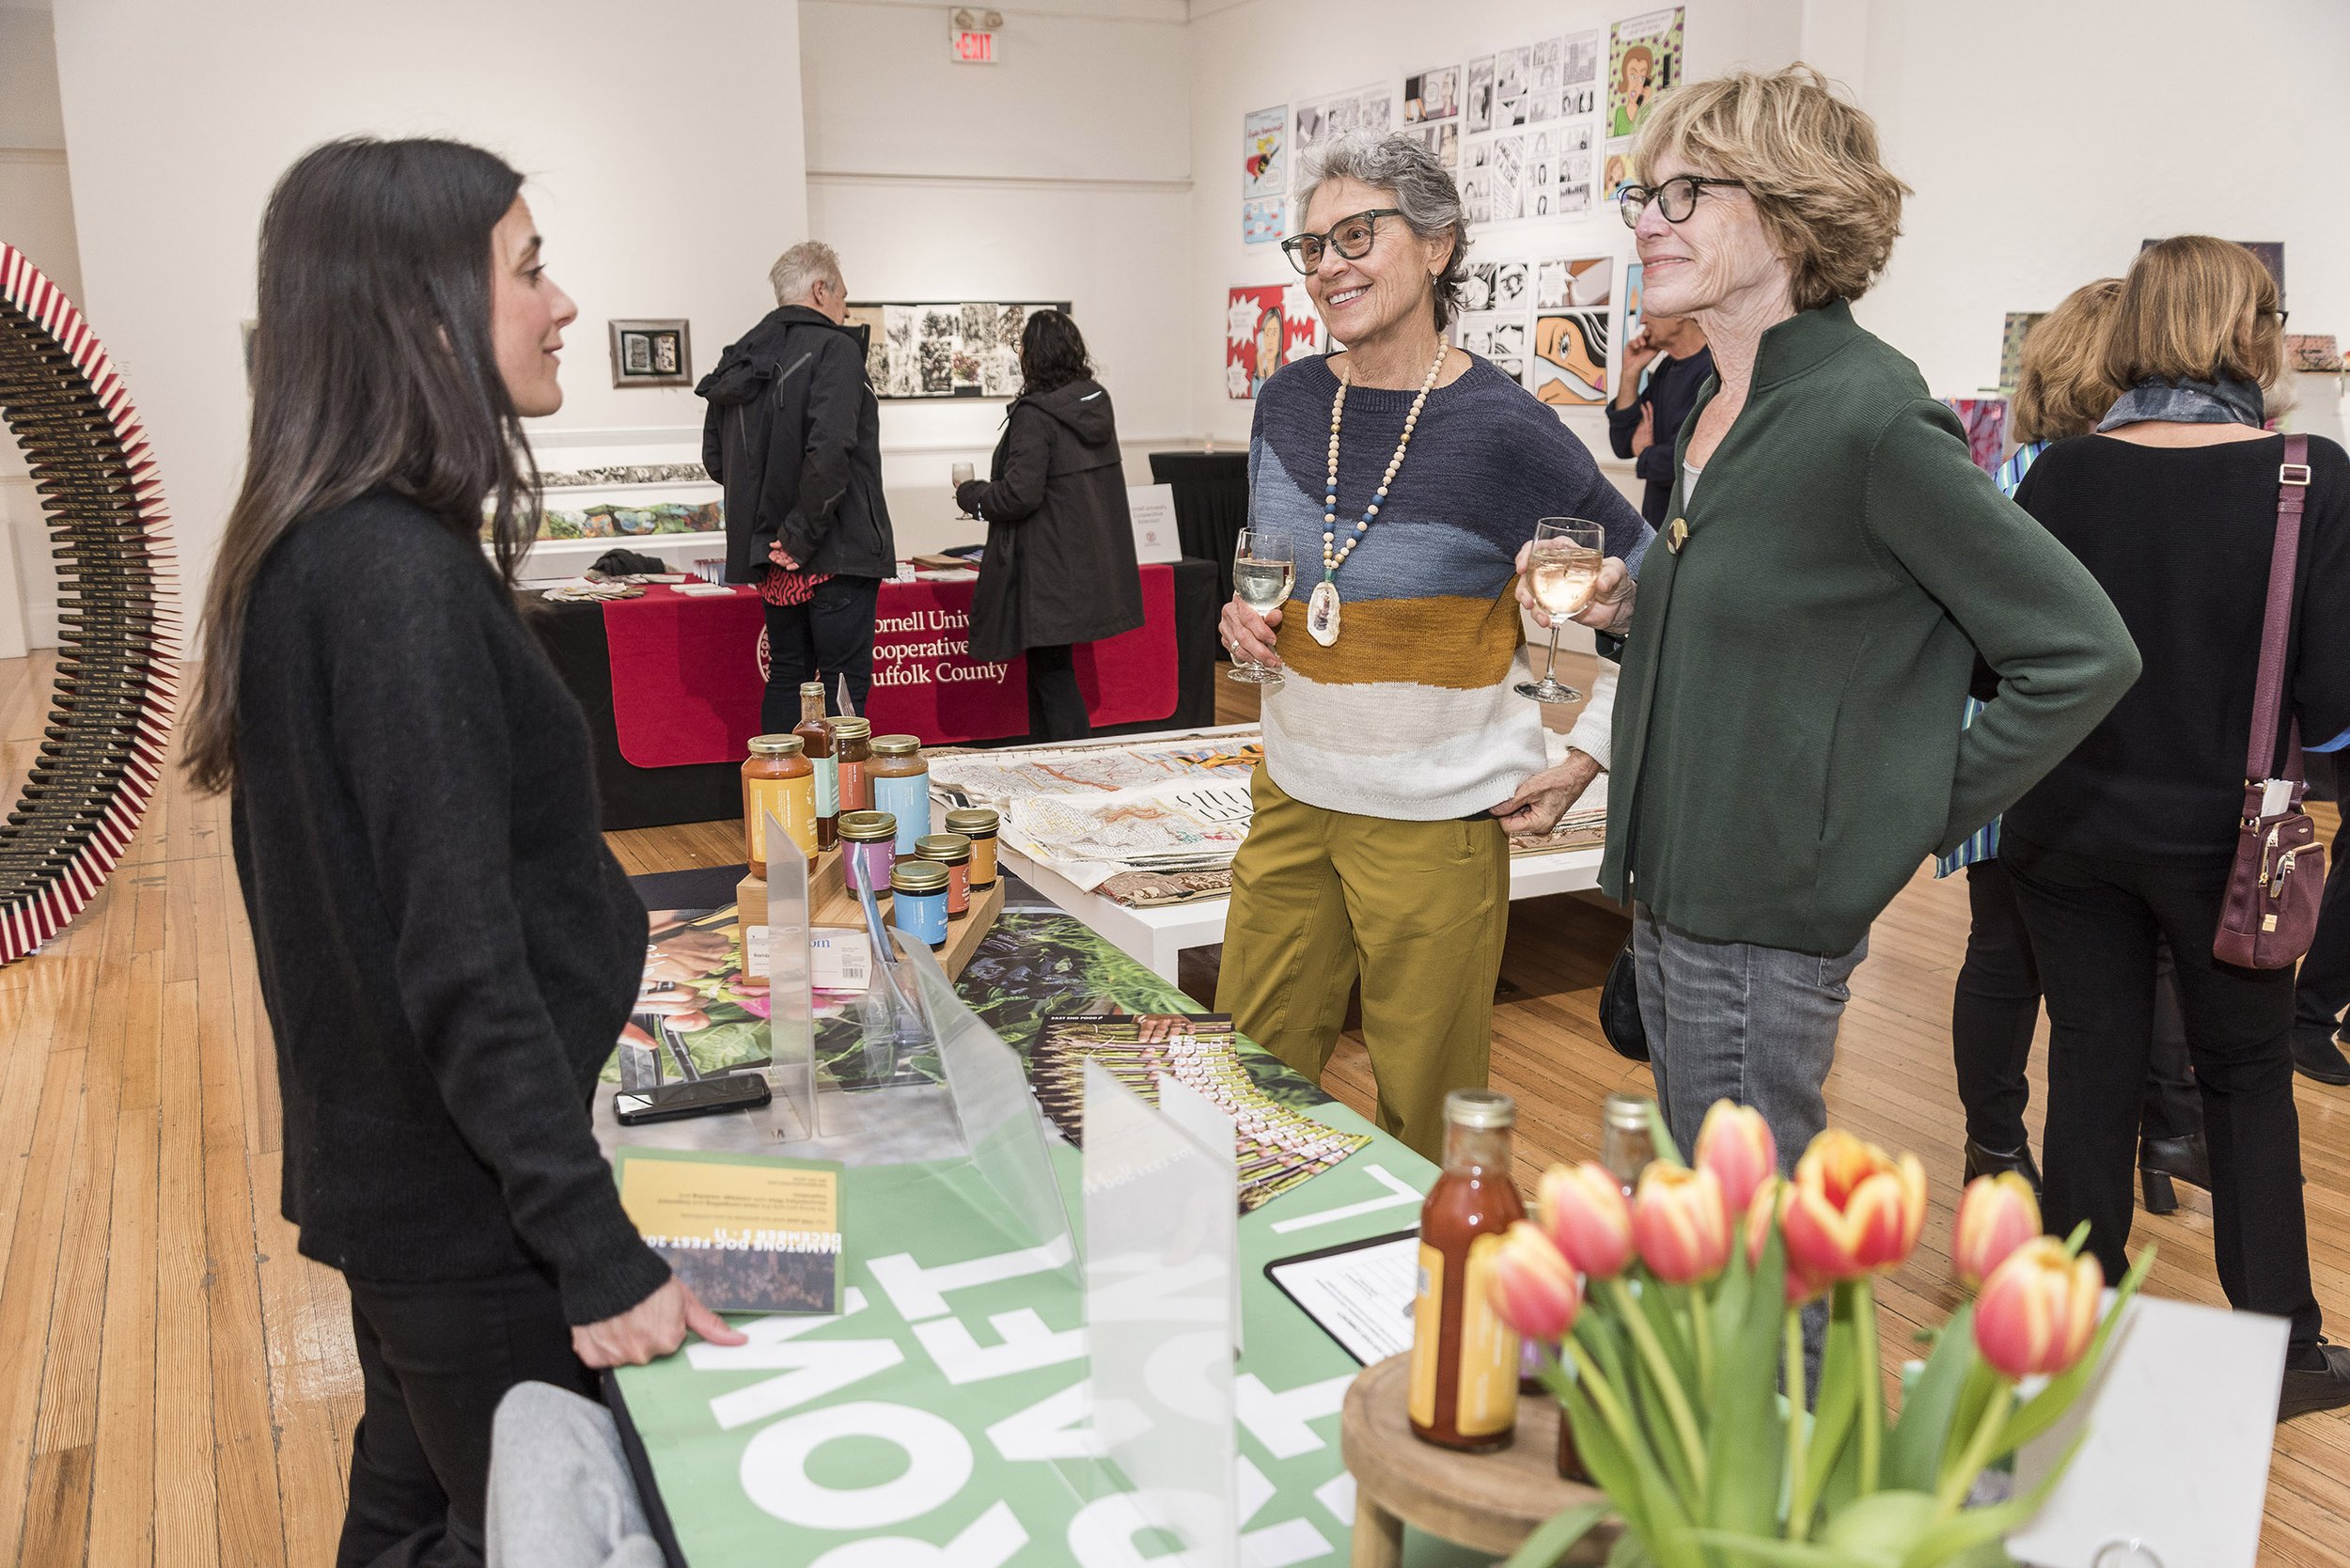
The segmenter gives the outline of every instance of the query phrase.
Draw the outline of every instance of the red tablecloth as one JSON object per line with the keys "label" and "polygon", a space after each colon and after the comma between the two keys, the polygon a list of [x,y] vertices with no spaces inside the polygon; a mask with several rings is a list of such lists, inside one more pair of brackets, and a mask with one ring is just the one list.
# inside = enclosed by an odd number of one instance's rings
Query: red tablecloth
{"label": "red tablecloth", "polygon": [[[759,726],[765,683],[764,609],[754,588],[739,588],[726,595],[696,596],[651,585],[643,598],[603,604],[619,747],[637,768],[739,760]],[[965,651],[974,582],[884,583],[877,606],[874,679],[869,712],[874,733],[912,733],[930,745],[1017,736],[1027,732],[1025,659],[974,664]],[[1153,563],[1140,568],[1146,624],[1133,632],[1077,650],[1074,668],[1095,726],[1155,721],[1172,714],[1178,700],[1173,576],[1167,565]]]}

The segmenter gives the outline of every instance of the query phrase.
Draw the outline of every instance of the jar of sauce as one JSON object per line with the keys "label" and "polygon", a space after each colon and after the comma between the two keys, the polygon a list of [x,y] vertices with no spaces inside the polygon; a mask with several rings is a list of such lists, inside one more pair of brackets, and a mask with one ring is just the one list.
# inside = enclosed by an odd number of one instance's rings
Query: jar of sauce
{"label": "jar of sauce", "polygon": [[763,880],[767,874],[766,819],[771,813],[784,827],[795,846],[811,865],[817,852],[813,766],[802,755],[803,741],[796,735],[761,735],[749,741],[750,756],[742,769],[746,854],[749,874]]}
{"label": "jar of sauce", "polygon": [[830,720],[838,781],[839,808],[842,813],[873,809],[874,804],[868,770],[871,758],[870,721],[859,717],[844,716]]}
{"label": "jar of sauce", "polygon": [[892,924],[899,930],[934,949],[944,946],[948,938],[948,870],[944,866],[925,860],[910,859],[899,863],[892,871]]}
{"label": "jar of sauce", "polygon": [[891,889],[891,875],[896,860],[895,851],[896,821],[889,813],[866,810],[842,813],[838,823],[844,880],[852,895],[870,886],[879,896],[887,896]]}
{"label": "jar of sauce", "polygon": [[967,916],[969,909],[969,887],[968,873],[972,856],[971,841],[958,834],[947,833],[924,836],[916,841],[916,855],[921,860],[942,864],[948,870],[948,912],[950,918]]}
{"label": "jar of sauce", "polygon": [[839,809],[838,772],[832,731],[824,713],[824,695],[822,682],[807,682],[800,686],[802,718],[792,732],[803,741],[803,752],[813,766],[817,846],[820,851],[834,849],[838,839],[837,825]]}
{"label": "jar of sauce", "polygon": [[930,833],[931,814],[928,770],[917,737],[910,735],[884,735],[871,739],[872,760],[869,769],[875,809],[891,813],[897,820],[896,854],[901,860],[916,857],[916,841]]}
{"label": "jar of sauce", "polygon": [[1457,1450],[1485,1451],[1507,1447],[1512,1438],[1519,1393],[1520,1348],[1518,1336],[1500,1322],[1488,1304],[1485,1281],[1508,1227],[1526,1215],[1512,1182],[1511,1146],[1515,1106],[1509,1096],[1488,1090],[1455,1090],[1446,1097],[1447,1133],[1443,1171],[1423,1205],[1408,1405],[1411,1430],[1425,1442]]}
{"label": "jar of sauce", "polygon": [[968,885],[971,891],[982,891],[995,885],[998,875],[997,856],[998,813],[991,808],[971,808],[952,809],[945,813],[944,825],[948,833],[961,835],[970,841],[971,855],[968,870]]}

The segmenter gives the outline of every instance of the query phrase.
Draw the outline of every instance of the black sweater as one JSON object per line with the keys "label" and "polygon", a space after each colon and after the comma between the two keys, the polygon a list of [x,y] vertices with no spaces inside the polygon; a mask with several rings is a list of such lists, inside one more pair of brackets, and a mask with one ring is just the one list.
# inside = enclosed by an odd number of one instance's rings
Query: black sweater
{"label": "black sweater", "polygon": [[588,736],[580,712],[474,543],[410,502],[379,493],[299,523],[265,561],[250,600],[239,689],[233,844],[276,1049],[283,1110],[282,1206],[306,1255],[363,1279],[418,1281],[479,1278],[536,1264],[553,1269],[571,1323],[593,1323],[634,1307],[668,1277],[624,1215],[585,1106],[638,993],[648,917],[599,835]]}
{"label": "black sweater", "polygon": [[[2144,662],[2140,679],[2089,737],[2006,814],[2003,835],[2064,851],[2116,859],[2226,861],[2236,843],[2284,442],[2282,437],[2188,448],[2156,448],[2095,434],[2055,444],[2030,466],[2015,498],[2090,569],[2122,615]],[[2284,720],[2298,717],[2305,745],[2326,745],[2350,725],[2350,458],[2333,442],[2312,437],[2287,666]]]}

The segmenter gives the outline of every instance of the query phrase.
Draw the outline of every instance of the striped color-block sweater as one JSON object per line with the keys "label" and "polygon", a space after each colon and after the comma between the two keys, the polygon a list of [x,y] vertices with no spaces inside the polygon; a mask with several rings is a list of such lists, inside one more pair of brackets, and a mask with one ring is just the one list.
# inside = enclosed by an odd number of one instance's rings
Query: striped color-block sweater
{"label": "striped color-block sweater", "polygon": [[[1545,762],[1538,705],[1511,690],[1528,672],[1513,589],[1515,555],[1543,518],[1573,517],[1604,525],[1609,553],[1637,562],[1650,530],[1554,412],[1481,357],[1455,382],[1432,391],[1399,475],[1371,528],[1336,575],[1343,604],[1340,639],[1324,649],[1306,632],[1306,600],[1321,578],[1329,419],[1339,383],[1324,356],[1286,366],[1260,389],[1251,441],[1251,528],[1290,541],[1297,577],[1277,637],[1287,681],[1264,703],[1265,767],[1290,796],[1326,809],[1414,822],[1471,818],[1503,803]],[[1342,541],[1361,517],[1395,448],[1416,391],[1350,388],[1343,412],[1337,528]]]}

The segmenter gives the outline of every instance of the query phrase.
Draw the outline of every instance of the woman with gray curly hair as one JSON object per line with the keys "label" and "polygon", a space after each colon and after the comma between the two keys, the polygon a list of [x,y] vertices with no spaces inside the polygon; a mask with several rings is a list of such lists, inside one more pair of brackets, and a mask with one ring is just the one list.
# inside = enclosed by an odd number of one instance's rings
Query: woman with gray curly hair
{"label": "woman with gray curly hair", "polygon": [[1265,760],[1254,776],[1254,825],[1236,860],[1217,1003],[1238,1028],[1315,1080],[1337,1042],[1357,980],[1382,1128],[1432,1159],[1441,1155],[1445,1094],[1486,1082],[1492,1000],[1509,913],[1508,830],[1547,830],[1570,804],[1564,781],[1546,781],[1539,708],[1513,693],[1524,637],[1512,593],[1516,554],[1543,518],[1569,515],[1605,525],[1608,554],[1638,559],[1647,525],[1551,411],[1490,362],[1444,342],[1465,273],[1465,231],[1454,180],[1425,149],[1402,138],[1346,137],[1327,150],[1301,197],[1304,229],[1283,243],[1338,350],[1282,368],[1259,391],[1251,439],[1251,530],[1289,544],[1298,566],[1296,602],[1261,617],[1237,598],[1224,610],[1223,635],[1237,655],[1283,667],[1263,706]]}

